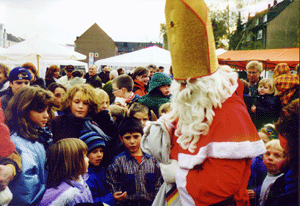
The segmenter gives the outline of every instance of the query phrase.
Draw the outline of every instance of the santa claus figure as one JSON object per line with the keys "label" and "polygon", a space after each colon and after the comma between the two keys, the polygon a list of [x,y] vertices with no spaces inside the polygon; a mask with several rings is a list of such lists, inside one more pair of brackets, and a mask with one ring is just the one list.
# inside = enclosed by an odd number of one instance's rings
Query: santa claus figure
{"label": "santa claus figure", "polygon": [[[142,150],[158,158],[161,163],[161,169],[165,182],[164,191],[160,191],[153,205],[182,205],[186,206],[193,205],[238,205],[242,206],[249,205],[249,199],[247,191],[247,186],[250,175],[251,158],[265,153],[265,148],[248,113],[242,97],[243,86],[239,82],[236,72],[224,67],[219,67],[215,52],[215,44],[210,20],[208,14],[208,10],[203,0],[167,0],[165,12],[169,45],[172,61],[174,81],[171,86],[172,100],[172,112],[153,123],[147,128],[142,141]],[[163,194],[166,194],[163,202],[162,200]]]}

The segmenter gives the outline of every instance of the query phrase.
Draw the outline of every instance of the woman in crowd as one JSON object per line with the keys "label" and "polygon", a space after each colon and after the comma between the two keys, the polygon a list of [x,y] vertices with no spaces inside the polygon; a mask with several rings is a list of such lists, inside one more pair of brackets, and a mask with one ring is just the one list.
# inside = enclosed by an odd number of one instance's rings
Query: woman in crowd
{"label": "woman in crowd", "polygon": [[46,126],[49,120],[51,120],[51,105],[53,104],[54,98],[52,93],[41,88],[29,86],[31,87],[24,87],[18,90],[9,103],[6,112],[6,123],[11,132],[11,140],[15,143],[16,149],[20,155],[22,160],[22,169],[20,174],[13,179],[9,186],[13,194],[13,199],[10,205],[37,205],[41,199],[45,189],[47,174],[44,169],[46,158],[46,152],[52,141],[52,135]]}
{"label": "woman in crowd", "polygon": [[9,73],[9,70],[8,66],[2,63],[0,63],[0,96],[2,96],[1,94],[3,93],[4,94],[6,89],[8,89],[9,85],[8,77]]}
{"label": "woman in crowd", "polygon": [[134,71],[133,75],[134,85],[133,90],[134,94],[139,94],[137,95],[142,96],[148,93],[148,83],[150,79],[149,77],[149,73],[150,73],[148,69],[144,67],[137,67]]}
{"label": "woman in crowd", "polygon": [[54,106],[52,107],[52,111],[53,111],[55,116],[57,116],[63,114],[60,109],[61,103],[63,97],[67,91],[66,87],[56,82],[52,82],[47,88],[47,90],[51,91],[54,95]]}
{"label": "woman in crowd", "polygon": [[52,65],[48,68],[47,69],[45,79],[46,83],[46,87],[48,87],[51,83],[56,82],[57,82],[59,75],[60,68],[56,65]]}
{"label": "woman in crowd", "polygon": [[30,84],[31,86],[36,85],[40,86],[40,87],[45,89],[46,87],[45,82],[42,78],[41,79],[38,75],[36,67],[34,66],[35,65],[29,62],[24,63],[21,67],[25,68],[29,71],[31,75],[31,79]]}

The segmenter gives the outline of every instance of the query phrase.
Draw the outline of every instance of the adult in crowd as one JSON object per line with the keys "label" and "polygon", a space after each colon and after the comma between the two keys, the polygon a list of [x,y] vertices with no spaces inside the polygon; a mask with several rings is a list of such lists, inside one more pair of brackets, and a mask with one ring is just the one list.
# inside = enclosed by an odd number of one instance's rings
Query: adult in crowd
{"label": "adult in crowd", "polygon": [[67,91],[67,88],[60,84],[56,82],[52,82],[47,88],[47,90],[51,91],[54,95],[54,104],[52,108],[52,113],[53,111],[55,117],[56,116],[63,114],[60,109],[63,96],[64,96]]}
{"label": "adult in crowd", "polygon": [[83,78],[83,72],[79,70],[75,70],[72,72],[72,76],[70,81],[68,82],[70,83],[68,83],[64,86],[68,89],[72,86],[76,84],[84,84],[86,81],[87,80]]}
{"label": "adult in crowd", "polygon": [[134,71],[132,77],[133,75],[134,85],[133,90],[134,94],[136,94],[140,96],[142,96],[148,93],[148,83],[150,79],[149,77],[149,73],[150,73],[148,69],[144,67],[137,67]]}
{"label": "adult in crowd", "polygon": [[155,73],[156,73],[156,69],[157,69],[156,65],[152,64],[151,64],[147,66],[147,70],[148,69],[150,73],[149,74],[150,80]]}
{"label": "adult in crowd", "polygon": [[6,65],[2,63],[0,63],[0,96],[2,96],[5,92],[5,90],[9,88],[9,83],[8,79],[9,71],[9,67]]}
{"label": "adult in crowd", "polygon": [[99,76],[104,84],[109,81],[109,75],[110,71],[108,71],[108,69],[107,65],[104,65],[102,68],[102,70],[99,74]]}
{"label": "adult in crowd", "polygon": [[101,90],[102,86],[102,82],[103,82],[99,76],[97,74],[97,66],[93,64],[92,63],[89,67],[88,73],[89,75],[87,80],[86,81],[87,84],[89,84],[95,88],[100,88]]}
{"label": "adult in crowd", "polygon": [[119,68],[117,71],[119,76],[120,75],[125,74],[125,72],[124,68]]}
{"label": "adult in crowd", "polygon": [[220,68],[215,52],[215,43],[211,24],[206,5],[204,0],[185,1],[175,0],[167,0],[165,10],[166,22],[172,22],[167,28],[169,44],[171,54],[173,71],[175,81],[171,84],[171,93],[172,111],[155,122],[145,132],[142,143],[142,147],[146,153],[158,158],[162,162],[161,167],[163,177],[165,182],[160,191],[153,205],[164,205],[168,199],[168,205],[179,205],[176,201],[176,188],[171,194],[166,193],[171,183],[176,184],[181,205],[236,205],[240,206],[249,205],[249,198],[247,190],[247,186],[250,173],[251,158],[262,154],[266,151],[263,142],[259,137],[256,129],[250,118],[242,98],[239,86],[237,73],[231,70]]}
{"label": "adult in crowd", "polygon": [[60,78],[59,78],[58,82],[63,85],[65,86],[70,81],[72,76],[72,72],[75,70],[74,66],[70,65],[69,65],[64,68],[64,69],[66,73],[66,75],[65,75]]}
{"label": "adult in crowd", "polygon": [[249,91],[249,96],[254,96],[258,95],[258,84],[261,79],[260,75],[262,71],[263,68],[261,63],[257,61],[250,61],[246,66],[247,76],[247,80],[248,78],[250,93]]}
{"label": "adult in crowd", "polygon": [[16,67],[10,72],[9,77],[9,88],[7,89],[5,94],[1,97],[2,105],[3,110],[5,111],[6,108],[10,99],[12,98],[17,91],[23,87],[31,85],[30,84],[31,76],[30,72],[26,69],[21,67]]}
{"label": "adult in crowd", "polygon": [[279,196],[275,196],[273,201],[271,205],[274,206],[295,206],[299,205],[298,179],[299,177],[299,116],[299,98],[294,100],[284,107],[281,112],[279,120],[275,123],[275,127],[279,134],[280,143],[282,147],[286,151],[287,155],[287,161],[282,164],[281,163],[281,167],[286,167],[287,171],[285,175],[285,192]]}
{"label": "adult in crowd", "polygon": [[47,71],[45,77],[46,87],[48,87],[51,83],[56,82],[58,82],[60,68],[56,65],[51,65],[48,69],[47,67]]}
{"label": "adult in crowd", "polygon": [[106,91],[109,96],[110,103],[113,103],[115,101],[115,97],[112,91],[112,80],[115,78],[119,75],[117,71],[118,70],[112,70],[109,75],[110,80],[103,86],[103,90]]}
{"label": "adult in crowd", "polygon": [[286,105],[293,100],[297,98],[299,98],[299,76],[290,72],[290,70],[289,66],[285,63],[280,63],[275,67],[273,75],[273,79],[275,87],[277,91],[276,92],[280,99],[282,107]]}
{"label": "adult in crowd", "polygon": [[162,73],[164,72],[164,67],[163,66],[159,66],[157,69],[157,72]]}
{"label": "adult in crowd", "polygon": [[36,85],[40,86],[42,88],[46,89],[46,85],[44,79],[40,78],[38,75],[37,70],[34,64],[30,63],[31,62],[28,62],[24,63],[21,67],[25,68],[29,71],[31,75],[31,79],[30,84],[31,86]]}

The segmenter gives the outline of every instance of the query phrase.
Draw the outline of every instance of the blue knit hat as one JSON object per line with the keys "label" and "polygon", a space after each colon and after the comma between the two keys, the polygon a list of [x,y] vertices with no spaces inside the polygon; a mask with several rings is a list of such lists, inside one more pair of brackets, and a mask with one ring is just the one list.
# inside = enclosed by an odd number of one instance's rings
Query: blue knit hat
{"label": "blue knit hat", "polygon": [[[9,74],[9,81],[12,82],[16,80],[23,80],[21,79],[29,80],[30,82],[31,78],[31,75],[29,71],[25,68],[21,67],[17,67],[12,70],[11,71]],[[23,74],[21,78],[19,75],[20,73],[23,73],[24,75]]]}
{"label": "blue knit hat", "polygon": [[85,142],[88,147],[88,153],[95,149],[99,147],[105,147],[105,141],[101,138],[99,134],[94,131],[89,131],[84,130],[80,132],[82,133],[81,134],[79,138],[79,139]]}

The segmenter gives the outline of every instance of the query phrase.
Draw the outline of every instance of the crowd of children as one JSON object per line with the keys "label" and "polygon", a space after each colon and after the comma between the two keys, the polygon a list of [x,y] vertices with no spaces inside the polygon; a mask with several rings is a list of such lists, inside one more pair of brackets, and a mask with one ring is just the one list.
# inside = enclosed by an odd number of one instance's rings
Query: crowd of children
{"label": "crowd of children", "polygon": [[[110,102],[111,98],[103,89],[95,88],[84,80],[81,72],[72,70],[71,79],[63,85],[58,80],[57,67],[51,66],[47,73],[46,84],[39,86],[42,82],[30,65],[14,68],[6,78],[10,85],[5,92],[0,92],[2,104],[0,115],[1,134],[5,134],[6,124],[10,131],[10,138],[5,138],[5,145],[1,145],[0,173],[11,168],[9,182],[0,184],[0,195],[8,196],[11,205],[75,205],[81,203],[92,203],[99,205],[151,206],[163,183],[168,181],[161,163],[170,164],[168,157],[154,158],[149,148],[142,148],[141,143],[144,132],[148,132],[149,124],[160,124],[159,119],[172,110],[172,106],[170,102],[170,86],[173,80],[163,72],[150,72],[148,68],[138,66],[132,77],[126,74],[117,75],[110,81],[114,102]],[[281,112],[292,100],[297,99],[295,89],[289,93],[287,88],[282,92],[282,83],[278,83],[278,74],[284,74],[294,79],[293,86],[299,84],[299,79],[287,72],[286,66],[279,65],[274,73],[275,79],[263,79],[257,82],[257,88],[251,87],[250,91],[256,96],[244,95],[244,99],[253,122],[258,130],[258,134],[265,143],[267,152],[263,155],[253,158],[251,168],[251,175],[248,186],[248,193],[251,205],[275,205],[282,200],[277,198],[287,193],[286,187],[295,191],[294,183],[295,171],[294,167],[284,167],[285,162],[296,159],[291,153],[296,150],[288,143],[289,147],[282,146],[280,139],[281,135],[289,142],[296,135],[290,132],[286,132],[284,126],[290,118],[281,116]],[[7,68],[0,64],[0,74]],[[9,196],[8,188],[14,196]],[[291,184],[286,182],[290,176]],[[4,153],[6,144],[8,152]],[[170,141],[167,147],[172,147]],[[2,169],[2,165],[9,166]],[[35,86],[28,85],[34,82]]]}

